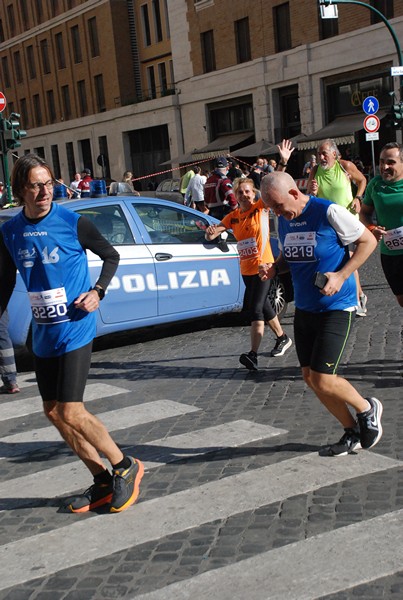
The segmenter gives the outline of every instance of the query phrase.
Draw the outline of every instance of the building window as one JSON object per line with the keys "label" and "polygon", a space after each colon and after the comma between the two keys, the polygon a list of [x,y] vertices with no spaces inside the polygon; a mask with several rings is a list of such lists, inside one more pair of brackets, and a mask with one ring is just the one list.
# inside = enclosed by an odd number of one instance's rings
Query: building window
{"label": "building window", "polygon": [[45,39],[40,41],[40,46],[42,61],[42,65],[43,73],[48,75],[51,71],[50,66],[49,54],[48,41]]}
{"label": "building window", "polygon": [[35,94],[33,97],[33,103],[34,115],[37,128],[38,126],[39,128],[42,124],[42,112],[41,107],[40,98],[39,94]]}
{"label": "building window", "polygon": [[34,52],[32,44],[26,48],[27,61],[29,77],[31,79],[35,79],[36,77],[36,69]]}
{"label": "building window", "polygon": [[162,30],[161,15],[160,8],[160,0],[153,0],[152,5],[153,9],[153,13],[155,25],[155,38],[157,42],[158,42],[162,41],[163,37]]}
{"label": "building window", "polygon": [[110,179],[111,175],[109,158],[107,138],[106,136],[101,136],[98,138],[99,152],[104,158],[104,165],[102,169],[102,176]]}
{"label": "building window", "polygon": [[152,99],[156,98],[156,90],[155,75],[154,68],[154,66],[147,67],[147,75],[148,95],[148,99]]}
{"label": "building window", "polygon": [[251,60],[250,34],[249,25],[249,21],[248,17],[247,17],[234,22],[235,30],[235,39],[236,47],[237,63],[243,63]]}
{"label": "building window", "polygon": [[90,45],[90,49],[91,57],[96,57],[100,55],[99,42],[97,29],[96,16],[88,20],[88,29]]}
{"label": "building window", "polygon": [[61,87],[62,99],[63,113],[64,119],[68,120],[71,116],[71,107],[70,98],[69,87],[70,86],[66,85]]}
{"label": "building window", "polygon": [[203,65],[203,72],[206,73],[216,70],[216,65],[214,43],[214,37],[213,30],[209,30],[201,34],[201,46]]}
{"label": "building window", "polygon": [[29,29],[29,20],[27,6],[27,0],[20,0],[20,9],[23,27],[25,31],[26,30]]}
{"label": "building window", "polygon": [[45,152],[44,147],[38,147],[34,148],[34,154],[36,154],[42,158],[45,159]]}
{"label": "building window", "polygon": [[84,116],[88,113],[87,98],[86,93],[85,80],[81,80],[77,82],[77,88],[79,103],[80,116]]}
{"label": "building window", "polygon": [[38,24],[42,23],[43,17],[43,9],[42,0],[35,0],[35,8],[37,24]]}
{"label": "building window", "polygon": [[79,27],[74,25],[71,29],[71,37],[73,52],[73,59],[75,64],[83,62],[82,61],[82,57],[80,37]]}
{"label": "building window", "polygon": [[301,131],[300,115],[298,93],[298,86],[289,86],[289,87],[281,89],[279,93],[279,99],[281,118],[281,133],[278,139],[284,138],[288,139],[299,134]]}
{"label": "building window", "polygon": [[166,95],[166,94],[168,87],[167,75],[166,71],[166,67],[165,63],[159,63],[158,66],[159,82],[161,93],[161,95]]}
{"label": "building window", "polygon": [[[388,19],[394,18],[394,4],[393,0],[371,0],[370,3],[371,6],[376,9],[380,12]],[[371,10],[371,24],[375,24],[383,21],[375,12]]]}
{"label": "building window", "polygon": [[232,103],[224,102],[218,103],[209,107],[209,117],[212,139],[229,133],[246,132],[250,131],[252,135],[254,130],[253,103],[251,96],[246,96],[241,99],[239,98]]}
{"label": "building window", "polygon": [[10,37],[13,37],[15,34],[15,23],[14,6],[10,4],[10,5],[7,6],[7,17],[10,34]]}
{"label": "building window", "polygon": [[320,40],[324,40],[338,35],[339,33],[338,22],[338,18],[322,18],[320,12],[320,8],[318,5],[319,32]]}
{"label": "building window", "polygon": [[94,83],[96,99],[97,107],[98,112],[106,112],[103,78],[102,74],[94,76]]}
{"label": "building window", "polygon": [[60,162],[59,157],[58,146],[56,145],[51,145],[51,151],[53,167],[53,171],[57,179],[60,179],[61,175]]}
{"label": "building window", "polygon": [[22,83],[23,79],[22,69],[20,52],[18,51],[14,53],[14,63],[16,82],[18,83]]}
{"label": "building window", "polygon": [[2,19],[0,19],[0,43],[4,42],[5,40],[4,32],[3,23]]}
{"label": "building window", "polygon": [[150,46],[151,44],[151,39],[150,24],[149,19],[148,6],[145,4],[141,6],[141,17],[143,34],[144,44],[146,46]]}
{"label": "building window", "polygon": [[10,78],[8,62],[8,59],[5,55],[1,60],[3,76],[3,79],[5,87],[8,88],[10,87]]}
{"label": "building window", "polygon": [[69,173],[70,181],[73,181],[76,170],[74,155],[74,151],[73,144],[72,142],[67,142],[66,145],[66,152],[68,168]]}
{"label": "building window", "polygon": [[65,52],[64,49],[63,37],[62,33],[57,33],[55,37],[56,51],[58,64],[58,68],[63,70],[66,66]]}
{"label": "building window", "polygon": [[46,92],[47,102],[48,114],[49,122],[53,124],[56,120],[56,112],[54,94],[53,90],[49,90]]}
{"label": "building window", "polygon": [[27,108],[27,103],[25,98],[21,98],[20,100],[20,104],[21,124],[22,128],[27,129],[29,126],[29,120]]}
{"label": "building window", "polygon": [[291,41],[290,9],[289,7],[289,2],[273,7],[273,20],[275,32],[275,40],[276,52],[281,52],[292,48]]}

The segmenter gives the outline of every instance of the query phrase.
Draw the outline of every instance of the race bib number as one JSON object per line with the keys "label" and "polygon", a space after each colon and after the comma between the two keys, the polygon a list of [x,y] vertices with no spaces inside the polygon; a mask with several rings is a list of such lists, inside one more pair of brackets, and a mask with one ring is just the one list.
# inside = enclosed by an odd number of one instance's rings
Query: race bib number
{"label": "race bib number", "polygon": [[29,292],[29,297],[31,305],[33,317],[37,324],[47,325],[64,322],[70,320],[67,314],[67,299],[65,287],[55,289],[37,292]]}
{"label": "race bib number", "polygon": [[316,240],[316,232],[295,232],[286,234],[283,247],[283,251],[285,259],[290,262],[312,262],[316,261],[315,255],[314,251],[317,243]]}
{"label": "race bib number", "polygon": [[385,244],[388,249],[392,251],[395,250],[403,250],[403,226],[395,229],[389,230],[384,233],[383,238]]}
{"label": "race bib number", "polygon": [[257,243],[255,238],[247,238],[249,239],[242,240],[237,243],[237,247],[240,258],[241,261],[246,260],[251,258],[255,258],[259,256],[258,250]]}

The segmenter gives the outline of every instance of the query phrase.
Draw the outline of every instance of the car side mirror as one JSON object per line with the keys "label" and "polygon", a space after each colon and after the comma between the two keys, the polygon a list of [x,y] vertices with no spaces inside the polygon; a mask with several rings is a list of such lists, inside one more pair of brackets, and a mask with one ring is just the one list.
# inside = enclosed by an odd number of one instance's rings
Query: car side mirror
{"label": "car side mirror", "polygon": [[218,244],[217,244],[219,248],[222,252],[229,252],[229,249],[227,241],[228,236],[228,232],[227,231],[223,231],[220,235],[218,239]]}

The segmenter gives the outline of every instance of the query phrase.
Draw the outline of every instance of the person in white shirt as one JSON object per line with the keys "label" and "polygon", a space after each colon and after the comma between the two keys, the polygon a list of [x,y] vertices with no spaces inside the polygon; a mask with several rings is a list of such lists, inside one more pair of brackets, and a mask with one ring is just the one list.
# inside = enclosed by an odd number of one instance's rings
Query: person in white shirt
{"label": "person in white shirt", "polygon": [[202,212],[206,212],[205,210],[204,197],[204,185],[207,179],[206,176],[201,174],[201,168],[197,165],[194,169],[195,175],[191,179],[188,185],[185,196],[185,204]]}

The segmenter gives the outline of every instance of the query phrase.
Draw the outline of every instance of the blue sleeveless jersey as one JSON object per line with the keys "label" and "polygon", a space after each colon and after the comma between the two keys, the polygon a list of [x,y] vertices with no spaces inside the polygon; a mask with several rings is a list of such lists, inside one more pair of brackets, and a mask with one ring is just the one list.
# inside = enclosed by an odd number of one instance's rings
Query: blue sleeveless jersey
{"label": "blue sleeveless jersey", "polygon": [[86,345],[96,336],[96,312],[88,313],[74,307],[74,302],[80,294],[91,289],[88,265],[86,254],[78,239],[77,224],[81,216],[54,203],[49,213],[38,224],[33,224],[24,216],[23,211],[2,226],[2,231],[5,244],[26,286],[30,300],[33,318],[32,322],[33,352],[40,357],[51,357],[58,356]]}
{"label": "blue sleeveless jersey", "polygon": [[279,237],[284,257],[287,261],[291,272],[294,288],[295,306],[302,310],[316,313],[332,310],[344,310],[356,306],[357,302],[355,278],[353,274],[346,280],[338,293],[333,296],[324,296],[313,283],[316,272],[338,272],[350,258],[348,248],[343,246],[336,232],[327,220],[327,211],[331,202],[311,196],[301,215],[290,221],[280,216],[278,223]]}

